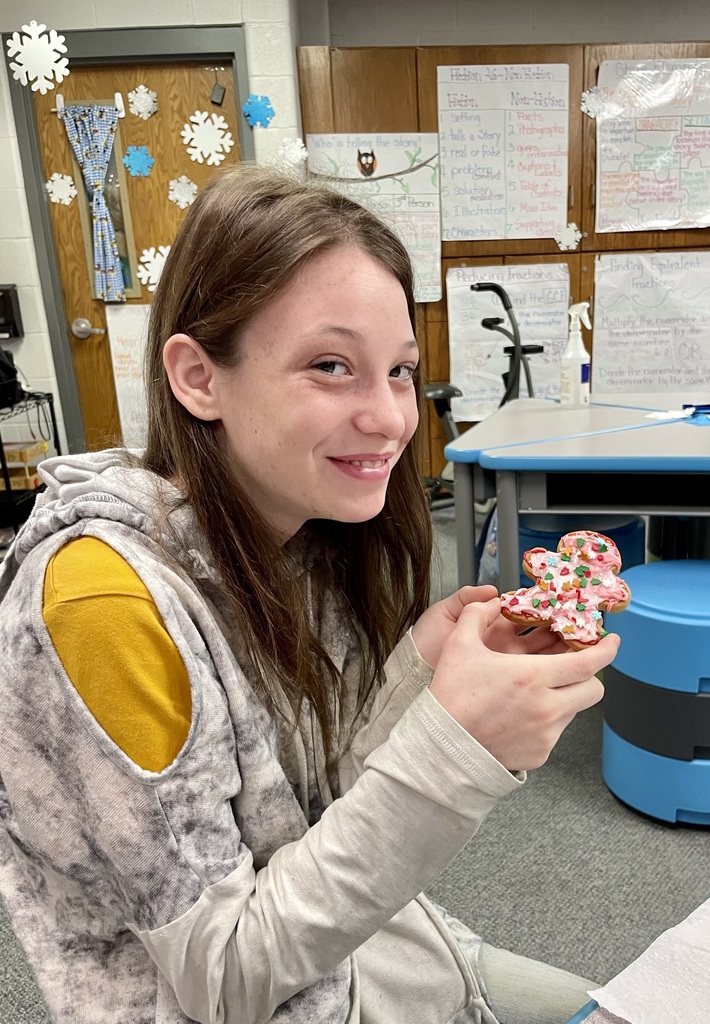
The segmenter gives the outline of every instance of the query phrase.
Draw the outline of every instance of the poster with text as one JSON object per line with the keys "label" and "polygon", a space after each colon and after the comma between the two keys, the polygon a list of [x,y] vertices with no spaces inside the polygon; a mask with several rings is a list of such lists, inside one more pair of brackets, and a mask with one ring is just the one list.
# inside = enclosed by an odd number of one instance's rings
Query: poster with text
{"label": "poster with text", "polygon": [[669,392],[710,390],[710,252],[609,253],[597,257],[595,269],[595,295],[593,329],[592,391],[594,395],[630,392]]}
{"label": "poster with text", "polygon": [[611,61],[601,64],[598,82],[601,107],[597,115],[597,161],[596,232],[685,229],[710,226],[710,60],[651,60],[642,62]]}
{"label": "poster with text", "polygon": [[569,67],[565,64],[438,66],[438,103],[443,239],[449,241],[554,237],[568,222]]}
{"label": "poster with text", "polygon": [[[518,325],[522,344],[541,344],[545,351],[528,356],[535,398],[555,397],[559,396],[560,357],[567,340],[567,313],[570,303],[569,267],[565,262],[551,263],[448,269],[446,277],[450,366],[450,382],[462,390],[463,397],[452,400],[452,413],[456,421],[480,421],[497,409],[504,392],[502,377],[510,363],[503,349],[512,344],[511,338],[481,325],[484,318],[501,318],[500,327],[512,334],[511,324],[497,295],[489,291],[477,292],[470,290],[473,283],[493,282],[502,286],[509,296]],[[528,395],[524,372],[521,366],[520,397]]]}
{"label": "poster with text", "polygon": [[124,445],[131,447],[141,447],[145,445],[147,425],[143,364],[150,304],[107,304],[105,308],[114,380]]}
{"label": "poster with text", "polygon": [[406,246],[413,264],[415,276],[415,297],[418,302],[438,301],[442,295],[440,258],[441,246],[438,139],[436,133],[368,134],[307,135],[308,172],[326,178],[332,185],[372,210],[393,228]]}

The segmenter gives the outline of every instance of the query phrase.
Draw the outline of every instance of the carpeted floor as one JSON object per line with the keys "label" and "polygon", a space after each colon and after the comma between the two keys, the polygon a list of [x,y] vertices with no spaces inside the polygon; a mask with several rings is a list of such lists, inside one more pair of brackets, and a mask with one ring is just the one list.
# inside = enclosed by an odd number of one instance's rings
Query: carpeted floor
{"label": "carpeted floor", "polygon": [[[497,806],[472,842],[430,888],[429,894],[493,943],[547,961],[603,983],[637,957],[658,934],[677,923],[710,896],[707,865],[708,829],[666,826],[652,821],[621,805],[605,787],[600,773],[601,713],[597,707],[577,717],[560,740],[546,766],[531,774],[527,785]],[[0,1024],[46,1024],[47,1016],[0,905]],[[456,585],[453,513],[435,515],[440,564],[434,571],[434,598],[452,591]]]}

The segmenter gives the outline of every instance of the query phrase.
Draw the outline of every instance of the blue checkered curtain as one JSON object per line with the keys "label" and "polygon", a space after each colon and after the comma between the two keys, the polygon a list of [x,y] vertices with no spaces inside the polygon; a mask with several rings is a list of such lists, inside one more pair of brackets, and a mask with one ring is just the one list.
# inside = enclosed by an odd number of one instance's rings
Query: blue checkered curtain
{"label": "blue checkered curtain", "polygon": [[124,286],[114,229],[104,195],[104,183],[111,154],[119,114],[115,107],[94,105],[67,105],[58,113],[64,122],[69,140],[82,172],[92,206],[95,289],[96,297],[108,302],[125,301]]}

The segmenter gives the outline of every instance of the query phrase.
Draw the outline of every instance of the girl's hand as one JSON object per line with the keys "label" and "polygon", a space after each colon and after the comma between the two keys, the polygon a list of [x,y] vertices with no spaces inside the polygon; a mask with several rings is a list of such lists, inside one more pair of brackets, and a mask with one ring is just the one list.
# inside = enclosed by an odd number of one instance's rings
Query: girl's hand
{"label": "girl's hand", "polygon": [[[436,669],[442,648],[456,624],[464,608],[471,603],[490,601],[498,597],[495,587],[489,585],[477,586],[466,586],[428,608],[412,627],[412,636],[420,655],[426,663]],[[550,629],[537,628],[521,633],[526,628],[498,616],[486,632],[485,643],[489,650],[513,654],[558,653],[568,648]]]}
{"label": "girl's hand", "polygon": [[[467,603],[462,609],[442,648],[430,689],[441,705],[502,764],[511,771],[532,769],[544,764],[562,732],[578,712],[600,701],[605,691],[595,674],[612,662],[618,649],[619,637],[610,633],[594,646],[581,651],[560,651],[552,645],[544,650],[554,656],[540,657],[539,653],[502,653],[488,647],[489,636],[501,613],[499,600]],[[532,642],[526,638],[512,638],[513,645]]]}
{"label": "girl's hand", "polygon": [[464,608],[470,603],[490,601],[498,596],[495,587],[487,585],[478,587],[468,586],[461,588],[453,594],[429,607],[420,617],[412,628],[412,637],[421,657],[434,670],[437,666],[442,648],[456,624]]}

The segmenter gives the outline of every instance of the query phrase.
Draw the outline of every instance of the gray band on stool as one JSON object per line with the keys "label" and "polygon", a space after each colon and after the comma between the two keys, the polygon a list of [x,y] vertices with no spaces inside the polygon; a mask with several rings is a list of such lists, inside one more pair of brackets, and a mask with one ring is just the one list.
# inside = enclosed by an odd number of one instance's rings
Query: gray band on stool
{"label": "gray band on stool", "polygon": [[689,693],[648,684],[623,674],[611,666],[604,671],[605,696],[601,705],[605,720],[611,729],[619,736],[635,746],[666,757],[689,761],[700,759],[710,759],[710,693]]}

